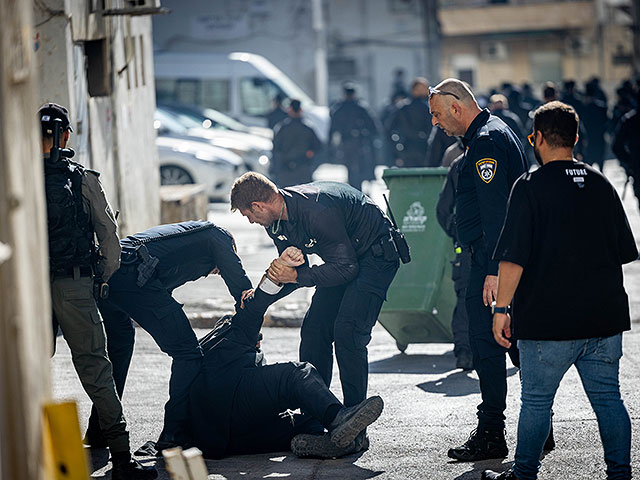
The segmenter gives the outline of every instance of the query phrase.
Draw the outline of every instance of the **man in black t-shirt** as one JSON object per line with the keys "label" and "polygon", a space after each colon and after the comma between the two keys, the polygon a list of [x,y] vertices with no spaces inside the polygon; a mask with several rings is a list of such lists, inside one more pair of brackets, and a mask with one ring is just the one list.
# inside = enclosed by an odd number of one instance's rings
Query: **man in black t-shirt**
{"label": "man in black t-shirt", "polygon": [[[494,309],[493,332],[497,343],[507,348],[516,339],[520,351],[522,400],[518,429],[518,442],[513,469],[499,474],[488,470],[483,473],[482,479],[536,479],[543,445],[549,432],[551,408],[557,388],[567,370],[575,364],[596,415],[604,448],[607,467],[607,478],[630,479],[631,426],[629,416],[621,399],[618,382],[619,360],[622,354],[622,332],[630,329],[629,303],[623,284],[622,265],[638,258],[636,244],[620,200],[614,188],[600,172],[583,163],[575,161],[572,156],[578,130],[578,116],[573,108],[560,102],[550,102],[535,112],[533,131],[529,138],[541,168],[534,172],[524,174],[515,183],[510,196],[506,220],[493,257],[500,261],[497,298]],[[513,298],[512,318],[506,311]]]}

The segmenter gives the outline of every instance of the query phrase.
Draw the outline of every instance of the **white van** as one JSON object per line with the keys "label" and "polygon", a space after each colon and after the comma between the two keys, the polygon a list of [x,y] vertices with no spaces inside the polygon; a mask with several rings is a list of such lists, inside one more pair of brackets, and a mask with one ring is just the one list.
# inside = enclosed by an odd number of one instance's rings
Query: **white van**
{"label": "white van", "polygon": [[265,58],[259,55],[240,52],[228,54],[154,52],[156,94],[158,102],[175,102],[212,108],[229,115],[247,125],[266,126],[266,115],[272,108],[273,98],[279,93],[291,99],[297,99],[301,101],[305,119],[309,122],[323,142],[327,141],[330,120],[328,107],[316,105],[312,99],[286,75]]}

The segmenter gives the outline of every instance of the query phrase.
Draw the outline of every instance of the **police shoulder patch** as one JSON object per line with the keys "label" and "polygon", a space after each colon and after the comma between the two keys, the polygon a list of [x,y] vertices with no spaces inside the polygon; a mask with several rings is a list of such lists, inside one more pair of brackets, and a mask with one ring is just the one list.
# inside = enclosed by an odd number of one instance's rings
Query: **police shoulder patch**
{"label": "police shoulder patch", "polygon": [[497,164],[496,160],[491,158],[484,158],[476,161],[476,169],[481,179],[487,184],[491,182],[495,175]]}

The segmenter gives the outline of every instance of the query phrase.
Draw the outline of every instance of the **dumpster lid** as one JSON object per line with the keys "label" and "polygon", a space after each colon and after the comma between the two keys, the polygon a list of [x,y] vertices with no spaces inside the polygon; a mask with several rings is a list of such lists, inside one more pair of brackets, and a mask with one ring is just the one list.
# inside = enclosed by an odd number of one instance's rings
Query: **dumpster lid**
{"label": "dumpster lid", "polygon": [[382,178],[409,176],[438,176],[447,175],[449,169],[446,167],[431,167],[409,168],[403,168],[391,167],[393,168],[388,168],[383,171]]}

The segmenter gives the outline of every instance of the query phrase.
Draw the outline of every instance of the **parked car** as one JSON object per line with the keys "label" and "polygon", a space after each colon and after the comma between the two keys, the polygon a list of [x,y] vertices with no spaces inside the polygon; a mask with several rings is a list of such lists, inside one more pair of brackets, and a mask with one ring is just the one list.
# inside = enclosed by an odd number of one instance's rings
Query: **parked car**
{"label": "parked car", "polygon": [[161,106],[157,106],[154,118],[154,125],[159,135],[180,138],[189,138],[194,141],[198,139],[214,146],[228,149],[241,156],[249,170],[257,171],[261,173],[268,173],[272,147],[271,140],[254,134],[214,128],[206,128],[202,126],[202,121],[192,115],[176,112]]}
{"label": "parked car", "polygon": [[192,117],[201,124],[203,128],[213,128],[225,130],[229,130],[257,135],[272,140],[273,138],[273,131],[269,128],[245,125],[223,113],[211,108],[202,107],[195,105],[188,105],[176,103],[159,103],[159,106],[175,113],[180,113],[188,115]]}
{"label": "parked car", "polygon": [[161,185],[178,185],[196,183],[205,185],[207,195],[211,200],[220,201],[228,200],[228,196],[232,185],[235,179],[247,170],[241,157],[231,151],[224,148],[213,146],[205,142],[183,138],[160,136],[155,139],[159,154]]}
{"label": "parked car", "polygon": [[300,87],[266,58],[252,53],[238,52],[227,54],[210,53],[154,52],[154,68],[156,91],[156,96],[159,102],[174,102],[214,108],[237,119],[245,125],[267,126],[266,115],[271,110],[274,97],[279,94],[286,98],[301,100],[305,119],[311,124],[321,141],[327,143],[330,119],[328,107],[316,104]]}

